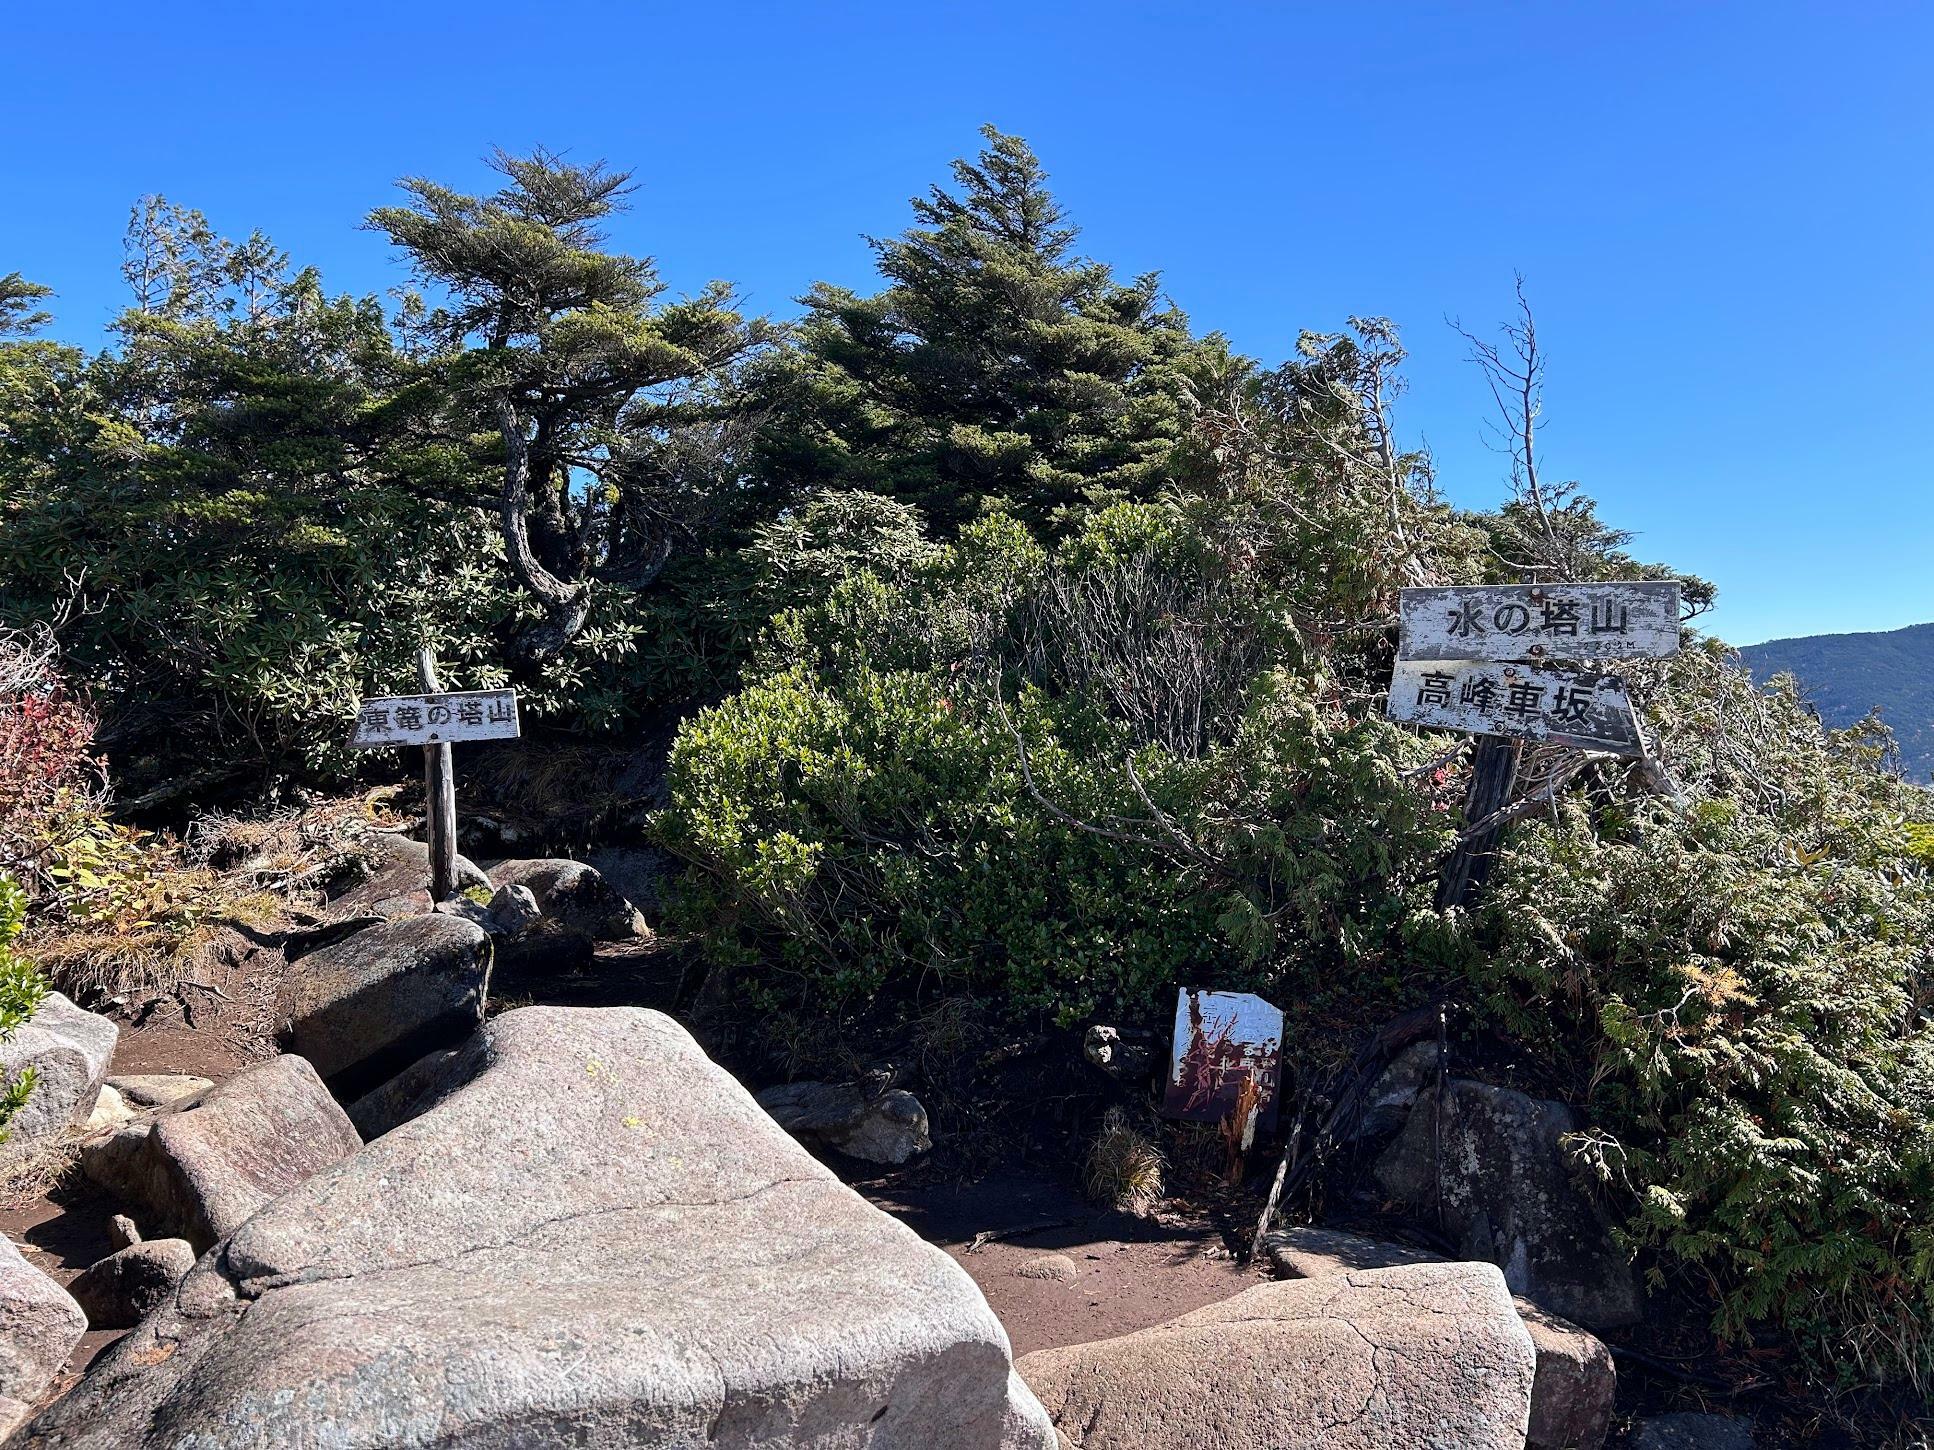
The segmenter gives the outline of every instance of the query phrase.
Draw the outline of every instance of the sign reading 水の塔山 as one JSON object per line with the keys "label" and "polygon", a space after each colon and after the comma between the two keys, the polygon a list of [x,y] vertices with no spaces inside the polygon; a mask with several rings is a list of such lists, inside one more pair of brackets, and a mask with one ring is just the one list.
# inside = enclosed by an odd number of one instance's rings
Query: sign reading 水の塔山
{"label": "sign reading \u6c34\u306e\u5854\u5c71", "polygon": [[351,745],[357,748],[369,748],[515,738],[520,734],[516,692],[510,689],[450,692],[370,699],[360,705]]}
{"label": "sign reading \u6c34\u306e\u5854\u5c71", "polygon": [[1421,725],[1638,757],[1646,748],[1630,699],[1619,676],[1585,671],[1557,662],[1669,657],[1679,650],[1680,588],[1677,582],[1619,581],[1615,582],[1409,588],[1401,593],[1399,646],[1386,705],[1387,718]]}
{"label": "sign reading \u6c34\u306e\u5854\u5c71", "polygon": [[1407,588],[1401,591],[1398,659],[1408,661],[1603,660],[1668,657],[1678,653],[1680,634],[1680,585],[1676,582],[1627,581],[1594,583]]}

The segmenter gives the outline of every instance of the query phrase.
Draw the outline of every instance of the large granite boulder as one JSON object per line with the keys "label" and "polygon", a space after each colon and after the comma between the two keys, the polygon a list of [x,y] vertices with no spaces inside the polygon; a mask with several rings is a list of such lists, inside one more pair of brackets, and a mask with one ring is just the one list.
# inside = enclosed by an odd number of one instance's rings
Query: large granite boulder
{"label": "large granite boulder", "polygon": [[482,1020],[493,956],[488,935],[476,925],[448,915],[427,915],[374,924],[299,958],[284,977],[279,1004],[279,1033],[286,1048],[309,1059],[339,1097],[346,1101],[375,1086],[426,1052],[464,1040]]}
{"label": "large granite boulder", "polygon": [[0,1437],[4,1437],[30,1412],[31,1406],[63,1367],[88,1325],[79,1304],[51,1278],[27,1261],[9,1239],[0,1235]]}
{"label": "large granite boulder", "polygon": [[542,914],[565,930],[598,941],[629,941],[647,935],[649,929],[642,915],[589,864],[564,858],[534,858],[503,861],[490,872],[490,879],[498,886],[523,886],[532,893]]}
{"label": "large granite boulder", "polygon": [[[1616,1369],[1608,1348],[1594,1335],[1518,1295],[1512,1300],[1531,1338],[1536,1365],[1526,1443],[1533,1450],[1598,1450],[1609,1434],[1617,1387]],[[1445,1261],[1428,1251],[1328,1228],[1297,1226],[1270,1233],[1265,1240],[1266,1252],[1279,1271],[1293,1278],[1323,1278],[1356,1270]]]}
{"label": "large granite boulder", "polygon": [[1498,1270],[1487,1264],[1427,1264],[1354,1272],[1321,1279],[1268,1283],[1163,1325],[1116,1339],[1028,1354],[1016,1366],[1068,1442],[1080,1450],[1385,1450],[1392,1446],[1454,1446],[1461,1450],[1520,1450],[1525,1441],[1534,1371],[1533,1349]]}
{"label": "large granite boulder", "polygon": [[85,1144],[81,1163],[87,1176],[138,1210],[149,1231],[179,1235],[202,1252],[266,1204],[319,1171],[356,1153],[362,1140],[306,1059],[285,1055],[252,1066],[200,1094],[151,1111]]}
{"label": "large granite boulder", "polygon": [[1561,1139],[1579,1126],[1567,1106],[1489,1084],[1457,1079],[1446,1082],[1440,1115],[1436,1096],[1420,1098],[1395,1142],[1377,1160],[1374,1171],[1379,1184],[1405,1210],[1425,1219],[1437,1214],[1463,1256],[1499,1264],[1511,1289],[1554,1313],[1596,1330],[1624,1327],[1642,1318],[1642,1299],[1633,1267],[1612,1241],[1605,1217],[1574,1175]]}
{"label": "large granite boulder", "polygon": [[80,1008],[62,993],[49,991],[31,1018],[0,1044],[0,1072],[10,1084],[30,1067],[36,1071],[36,1082],[26,1102],[13,1119],[1,1154],[17,1154],[37,1140],[55,1135],[72,1125],[86,1122],[96,1105],[118,1038],[119,1029],[111,1019]]}
{"label": "large granite boulder", "polygon": [[26,1444],[104,1447],[506,1447],[527,1445],[769,1447],[1052,1447],[1042,1409],[1012,1373],[1005,1334],[968,1276],[944,1254],[859,1198],[788,1138],[671,1019],[647,1010],[531,1008],[503,1013],[451,1059],[434,1105],[262,1209],[198,1263],[171,1304],[121,1339],[68,1397],[33,1423]]}

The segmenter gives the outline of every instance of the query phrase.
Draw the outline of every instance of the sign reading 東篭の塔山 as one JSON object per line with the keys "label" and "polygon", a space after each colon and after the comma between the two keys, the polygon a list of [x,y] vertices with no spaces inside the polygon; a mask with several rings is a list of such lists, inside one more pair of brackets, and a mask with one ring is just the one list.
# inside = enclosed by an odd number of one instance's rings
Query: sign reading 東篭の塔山
{"label": "sign reading \u6771\u7bed\u306e\u5854\u5c71", "polygon": [[1398,659],[1409,661],[1606,660],[1624,658],[1661,658],[1677,654],[1680,646],[1680,586],[1677,582],[1623,581],[1618,582],[1406,588],[1401,591]]}
{"label": "sign reading \u6771\u7bed\u306e\u5854\u5c71", "polygon": [[1618,676],[1586,673],[1558,666],[1478,661],[1399,661],[1393,672],[1386,710],[1387,718],[1426,726],[1570,746],[1575,748],[1636,757],[1645,753],[1631,701]]}
{"label": "sign reading \u6771\u7bed\u306e\u5854\u5c71", "polygon": [[502,690],[448,692],[372,699],[361,703],[351,744],[355,748],[438,744],[450,742],[517,738],[520,734],[516,691]]}

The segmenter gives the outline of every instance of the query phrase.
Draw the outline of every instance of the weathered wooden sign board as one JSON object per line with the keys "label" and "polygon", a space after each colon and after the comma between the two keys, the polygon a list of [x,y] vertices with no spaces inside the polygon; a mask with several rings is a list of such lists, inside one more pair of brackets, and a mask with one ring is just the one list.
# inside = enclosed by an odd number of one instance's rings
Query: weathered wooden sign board
{"label": "weathered wooden sign board", "polygon": [[419,649],[417,665],[421,695],[375,698],[360,703],[350,744],[365,749],[418,744],[424,751],[426,818],[430,900],[433,907],[449,898],[455,890],[456,842],[455,786],[451,742],[517,738],[520,733],[516,692],[510,689],[447,692],[440,689],[433,652],[427,645]]}
{"label": "weathered wooden sign board", "polygon": [[516,692],[506,690],[446,692],[372,699],[361,703],[351,744],[355,749],[516,738],[520,733]]}
{"label": "weathered wooden sign board", "polygon": [[1622,581],[1618,582],[1411,588],[1401,590],[1398,659],[1409,661],[1599,660],[1667,657],[1678,653],[1680,634],[1680,585],[1676,582]]}
{"label": "weathered wooden sign board", "polygon": [[1644,748],[1631,700],[1618,676],[1573,671],[1562,666],[1476,661],[1398,661],[1393,673],[1386,712],[1390,719],[1432,727],[1555,744],[1625,756],[1643,756]]}

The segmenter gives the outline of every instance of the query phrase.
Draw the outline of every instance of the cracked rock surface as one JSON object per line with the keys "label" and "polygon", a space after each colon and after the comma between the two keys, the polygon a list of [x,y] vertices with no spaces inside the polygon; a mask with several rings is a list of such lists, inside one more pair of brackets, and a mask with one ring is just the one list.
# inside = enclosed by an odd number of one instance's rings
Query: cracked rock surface
{"label": "cracked rock surface", "polygon": [[1328,1278],[1268,1283],[1155,1328],[1099,1343],[1042,1351],[1023,1357],[1016,1366],[1075,1450],[1266,1450],[1382,1450],[1390,1446],[1439,1446],[1470,1450],[1518,1450],[1525,1442],[1534,1372],[1534,1349],[1497,1268],[1487,1264],[1445,1262],[1356,1271]]}
{"label": "cracked rock surface", "polygon": [[1005,1334],[970,1279],[947,1256],[859,1198],[788,1138],[672,1019],[648,1010],[531,1008],[504,1013],[446,1062],[447,1086],[426,1110],[264,1208],[201,1259],[169,1305],[122,1339],[68,1398],[32,1423],[25,1444],[84,1446],[212,1447],[819,1446],[1038,1450],[1054,1443],[1043,1412],[1012,1373]]}

